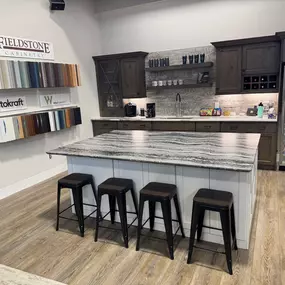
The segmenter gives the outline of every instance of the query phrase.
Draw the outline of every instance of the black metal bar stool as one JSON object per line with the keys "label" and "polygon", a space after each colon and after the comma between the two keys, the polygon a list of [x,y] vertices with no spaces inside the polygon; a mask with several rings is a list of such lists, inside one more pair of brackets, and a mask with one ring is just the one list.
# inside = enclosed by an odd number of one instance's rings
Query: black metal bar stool
{"label": "black metal bar stool", "polygon": [[[98,219],[100,212],[102,196],[106,194],[109,196],[109,200],[110,210],[101,220],[103,220],[110,213],[111,219],[111,223],[114,224],[115,220],[115,212],[119,212],[122,231],[124,242],[125,247],[128,248],[128,228],[134,223],[137,218],[138,214],[138,205],[133,186],[133,181],[129,179],[117,178],[109,178],[98,186],[98,202],[96,227],[95,236],[95,242],[97,242],[98,238],[99,231],[99,227],[108,228],[103,226],[99,225],[100,219]],[[135,212],[127,212],[126,203],[126,192],[131,191],[133,201],[135,208]],[[136,217],[128,227],[127,220],[127,213],[136,214]],[[116,210],[116,202],[117,200],[118,208],[120,210]]]}
{"label": "black metal bar stool", "polygon": [[[233,246],[236,251],[237,249],[236,230],[235,223],[234,208],[233,197],[232,193],[228,192],[209,189],[200,189],[197,193],[193,199],[193,204],[192,217],[190,237],[188,257],[187,264],[191,263],[191,258],[194,247],[205,250],[205,249],[194,245],[195,235],[197,229],[197,241],[200,241],[201,236],[203,227],[222,231],[223,235],[225,250],[224,254],[226,255],[227,263],[229,272],[232,276],[232,251],[231,236],[232,234]],[[215,211],[220,213],[222,229],[206,226],[203,225],[205,210]]]}
{"label": "black metal bar stool", "polygon": [[[183,228],[180,208],[177,195],[177,189],[176,185],[163,183],[151,182],[144,187],[140,192],[139,212],[138,225],[137,241],[136,250],[138,251],[140,247],[140,243],[141,231],[144,225],[149,221],[150,223],[150,231],[153,231],[155,218],[163,219],[164,221],[165,228],[168,246],[170,257],[173,261],[174,257],[173,240],[177,233],[180,228],[182,235],[183,239],[185,236]],[[149,217],[143,225],[142,223],[144,204],[145,201],[149,201]],[[160,202],[162,209],[163,217],[155,216],[155,208],[156,202]],[[177,220],[172,219],[171,208],[171,203],[172,197],[174,201],[177,214]],[[178,222],[179,226],[177,230],[173,236],[172,221]]]}
{"label": "black metal bar stool", "polygon": [[[78,221],[79,225],[80,232],[82,237],[84,237],[84,220],[92,215],[96,210],[96,209],[90,214],[84,218],[83,205],[91,206],[96,208],[98,206],[84,203],[83,202],[83,198],[82,191],[83,187],[90,184],[91,185],[96,203],[98,205],[98,201],[94,183],[93,176],[88,174],[77,173],[73,173],[61,179],[58,181],[57,202],[57,217],[56,232],[59,228],[59,218],[65,219],[67,220]],[[72,190],[73,200],[74,198],[74,204],[65,209],[60,212],[60,203],[61,189],[63,188],[68,188]],[[75,210],[78,220],[73,219],[59,216],[64,212],[74,206]]]}

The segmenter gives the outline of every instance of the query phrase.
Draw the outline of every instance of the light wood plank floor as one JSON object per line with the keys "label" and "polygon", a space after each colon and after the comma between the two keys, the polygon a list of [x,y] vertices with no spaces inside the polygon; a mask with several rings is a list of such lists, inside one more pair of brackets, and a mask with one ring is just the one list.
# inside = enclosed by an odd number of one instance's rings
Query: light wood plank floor
{"label": "light wood plank floor", "polygon": [[[225,256],[196,250],[193,256],[194,264],[186,265],[188,239],[181,240],[175,252],[175,260],[171,261],[167,256],[166,246],[163,241],[146,240],[142,245],[142,251],[135,252],[135,228],[131,229],[130,249],[126,249],[121,246],[120,233],[113,231],[101,230],[99,242],[93,243],[93,235],[94,219],[90,220],[87,224],[86,238],[79,237],[77,233],[77,224],[69,221],[63,221],[59,232],[55,232],[56,194],[56,182],[59,177],[50,180],[0,201],[0,263],[15,268],[68,284],[97,284],[124,284],[128,285],[145,284],[161,284],[165,285],[184,284],[202,285],[209,284],[228,284],[253,285],[262,284],[285,285],[285,172],[258,171],[258,193],[251,240],[251,246],[249,251],[239,250],[237,254],[233,252],[234,264],[234,276],[225,273],[226,267]],[[64,204],[68,203],[68,192],[64,196]]]}

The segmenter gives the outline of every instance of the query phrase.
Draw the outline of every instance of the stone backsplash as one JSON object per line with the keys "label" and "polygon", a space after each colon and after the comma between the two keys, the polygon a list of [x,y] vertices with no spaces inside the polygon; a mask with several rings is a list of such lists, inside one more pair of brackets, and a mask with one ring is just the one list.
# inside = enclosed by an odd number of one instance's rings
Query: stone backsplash
{"label": "stone backsplash", "polygon": [[[148,67],[148,59],[164,58],[169,57],[170,61],[170,65],[177,65],[182,64],[182,56],[186,55],[205,54],[205,62],[211,61],[215,65],[211,68],[210,75],[210,81],[213,82],[213,87],[201,88],[183,88],[147,91],[147,99],[124,100],[124,103],[131,101],[137,104],[139,108],[144,108],[147,102],[151,102],[156,103],[156,112],[158,116],[171,116],[176,114],[175,102],[176,94],[180,93],[182,100],[182,115],[187,116],[199,115],[199,110],[202,108],[214,107],[214,102],[219,102],[220,106],[223,110],[227,109],[237,113],[237,115],[241,113],[246,113],[247,108],[259,104],[261,101],[266,103],[273,102],[276,109],[277,108],[278,98],[278,93],[247,94],[225,95],[215,95],[216,61],[216,54],[214,46],[204,46],[206,47],[201,47],[177,50],[166,51],[150,53],[146,59],[146,67]],[[150,72],[146,72],[146,82],[147,86],[151,86],[152,80],[183,79],[185,83],[197,83],[198,70],[180,70],[178,71]]]}

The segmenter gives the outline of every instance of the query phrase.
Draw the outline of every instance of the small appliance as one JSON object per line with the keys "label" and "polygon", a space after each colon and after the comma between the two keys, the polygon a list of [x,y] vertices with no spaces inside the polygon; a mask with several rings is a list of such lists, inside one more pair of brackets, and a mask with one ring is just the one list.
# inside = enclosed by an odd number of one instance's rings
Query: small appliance
{"label": "small appliance", "polygon": [[137,108],[136,104],[134,104],[130,102],[127,104],[126,104],[124,108],[125,108],[125,116],[128,117],[135,117],[137,114]]}
{"label": "small appliance", "polygon": [[147,103],[146,106],[146,118],[152,118],[156,116],[155,107],[155,103]]}

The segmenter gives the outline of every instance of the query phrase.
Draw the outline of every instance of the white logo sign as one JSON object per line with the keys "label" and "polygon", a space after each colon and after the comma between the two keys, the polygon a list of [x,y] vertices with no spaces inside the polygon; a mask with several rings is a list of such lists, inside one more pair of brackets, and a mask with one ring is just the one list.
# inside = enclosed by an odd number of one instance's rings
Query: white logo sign
{"label": "white logo sign", "polygon": [[55,94],[51,95],[40,95],[40,106],[43,107],[48,107],[62,105],[67,105],[71,103],[71,101],[70,94]]}
{"label": "white logo sign", "polygon": [[0,56],[11,57],[29,58],[38,59],[54,60],[54,52],[52,43],[33,40],[23,39],[19,38],[3,36],[0,36]]}
{"label": "white logo sign", "polygon": [[2,97],[1,95],[0,100],[0,112],[7,111],[12,111],[16,110],[25,109],[27,108],[26,100],[25,96],[15,97]]}

